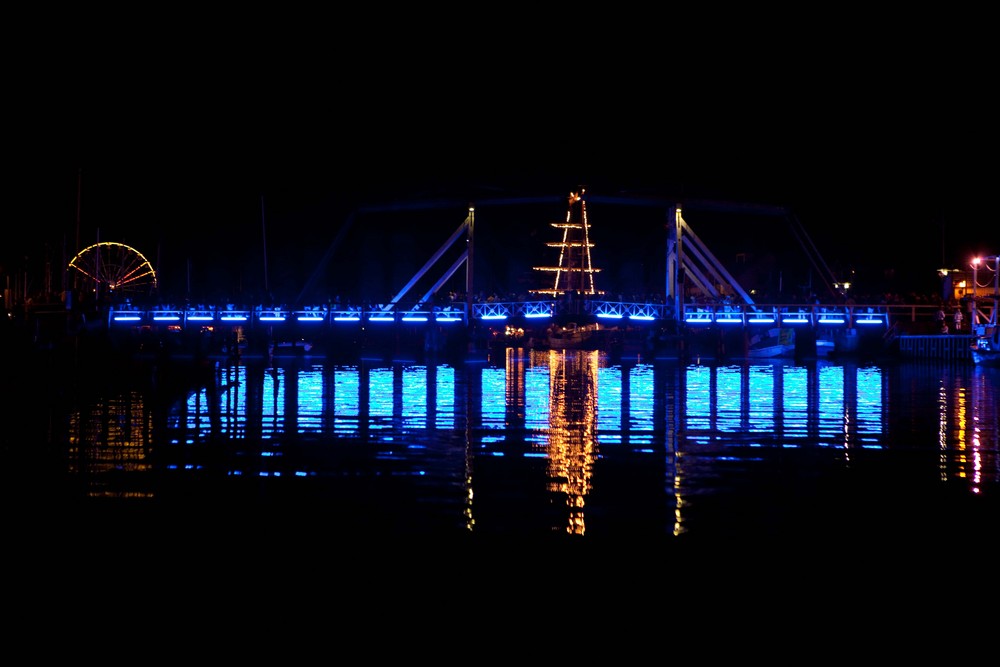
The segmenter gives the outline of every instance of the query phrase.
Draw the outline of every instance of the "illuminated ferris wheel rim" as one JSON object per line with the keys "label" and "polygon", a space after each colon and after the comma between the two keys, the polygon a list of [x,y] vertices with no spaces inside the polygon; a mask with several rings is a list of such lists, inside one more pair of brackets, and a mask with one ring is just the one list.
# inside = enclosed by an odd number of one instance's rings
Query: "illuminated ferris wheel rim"
{"label": "illuminated ferris wheel rim", "polygon": [[109,289],[126,291],[149,287],[155,288],[157,281],[155,269],[144,255],[133,247],[123,243],[111,241],[96,242],[80,250],[70,261],[68,265],[99,285],[104,285]]}

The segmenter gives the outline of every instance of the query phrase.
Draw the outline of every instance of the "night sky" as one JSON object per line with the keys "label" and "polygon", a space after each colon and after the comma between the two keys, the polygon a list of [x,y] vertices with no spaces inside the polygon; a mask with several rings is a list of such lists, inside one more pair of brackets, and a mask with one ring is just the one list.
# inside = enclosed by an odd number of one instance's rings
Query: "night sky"
{"label": "night sky", "polygon": [[[372,290],[391,294],[464,220],[464,202],[550,196],[556,204],[477,208],[477,238],[490,289],[519,291],[566,207],[559,202],[583,184],[591,196],[705,200],[785,207],[794,214],[831,267],[859,269],[923,287],[938,268],[964,268],[973,255],[1000,253],[1000,228],[993,203],[995,123],[980,45],[973,38],[946,52],[915,34],[888,43],[867,33],[803,49],[813,39],[768,33],[750,52],[709,61],[641,34],[627,50],[590,39],[591,48],[571,59],[555,45],[581,45],[581,34],[549,35],[538,25],[522,41],[551,44],[529,61],[512,60],[509,42],[481,35],[474,47],[414,37],[385,61],[375,60],[373,42],[360,52],[346,42],[307,53],[255,48],[242,38],[230,57],[184,58],[142,52],[143,75],[131,76],[112,49],[91,43],[81,64],[56,60],[13,77],[10,143],[4,154],[4,241],[0,255],[3,277],[100,240],[124,242],[142,251],[160,271],[162,291],[172,295],[261,291],[266,267],[270,290],[295,295],[353,213],[353,228],[330,257],[347,291],[360,289],[358,273],[378,252],[383,276]],[[648,291],[660,286],[665,210],[591,205],[594,257],[613,291]],[[692,210],[685,218],[725,262],[736,252],[780,246],[789,238],[781,221],[699,216]],[[451,201],[432,211],[357,216],[363,206]]]}

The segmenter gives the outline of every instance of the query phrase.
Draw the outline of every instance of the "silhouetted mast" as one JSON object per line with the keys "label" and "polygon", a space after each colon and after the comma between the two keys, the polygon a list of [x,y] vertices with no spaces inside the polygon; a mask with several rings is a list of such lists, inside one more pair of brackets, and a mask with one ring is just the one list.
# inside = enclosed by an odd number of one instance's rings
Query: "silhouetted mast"
{"label": "silhouetted mast", "polygon": [[261,210],[262,232],[264,267],[264,279],[265,293],[270,299],[270,294],[268,274],[267,246],[266,235],[266,226],[265,213],[264,198],[261,194]]}

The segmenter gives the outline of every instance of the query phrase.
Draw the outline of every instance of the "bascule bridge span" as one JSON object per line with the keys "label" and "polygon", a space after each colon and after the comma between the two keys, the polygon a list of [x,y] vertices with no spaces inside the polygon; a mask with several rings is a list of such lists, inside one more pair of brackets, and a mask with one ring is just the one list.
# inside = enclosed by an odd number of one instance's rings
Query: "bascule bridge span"
{"label": "bascule bridge span", "polygon": [[[844,304],[836,291],[834,277],[795,215],[785,208],[704,200],[677,200],[654,196],[596,195],[588,193],[579,197],[587,202],[622,207],[641,207],[662,210],[666,233],[663,295],[648,299],[610,299],[598,292],[574,299],[561,295],[520,300],[477,300],[475,283],[475,210],[490,207],[566,204],[566,196],[545,196],[484,198],[472,203],[443,199],[358,207],[350,213],[301,290],[293,306],[225,304],[178,308],[168,305],[152,310],[116,310],[111,317],[114,322],[174,322],[181,326],[199,323],[241,323],[250,327],[258,321],[272,327],[288,321],[338,326],[354,322],[434,322],[457,326],[526,318],[530,320],[557,317],[571,307],[591,317],[641,325],[652,322],[680,327],[789,326],[839,327],[868,326],[889,327],[887,311],[877,307],[856,308]],[[332,260],[359,219],[371,214],[404,213],[418,210],[465,211],[464,218],[418,271],[385,303],[353,306],[309,305],[309,295],[318,293],[326,265]],[[761,304],[736,279],[686,220],[685,214],[699,215],[705,211],[765,216],[783,220],[807,257],[827,298],[811,304]],[[448,285],[456,286],[456,275],[464,285],[461,300],[445,301],[435,296]]]}

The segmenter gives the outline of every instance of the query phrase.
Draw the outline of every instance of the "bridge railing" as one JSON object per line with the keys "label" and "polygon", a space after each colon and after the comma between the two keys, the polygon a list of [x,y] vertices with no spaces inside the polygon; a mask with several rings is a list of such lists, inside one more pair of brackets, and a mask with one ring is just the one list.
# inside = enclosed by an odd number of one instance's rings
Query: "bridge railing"
{"label": "bridge railing", "polygon": [[136,307],[112,308],[109,313],[109,320],[112,324],[137,325],[161,324],[179,326],[206,326],[214,324],[252,326],[257,324],[272,326],[295,323],[305,326],[359,322],[414,322],[429,321],[449,323],[467,321],[465,304],[453,304],[423,308],[416,307],[400,308],[349,306],[339,307],[311,306],[300,309],[292,309],[284,307],[236,306],[230,304],[222,307],[199,306],[194,308],[164,306],[153,309],[143,309]]}
{"label": "bridge railing", "polygon": [[616,319],[624,319],[645,321],[660,320],[667,316],[668,310],[666,304],[655,302],[633,302],[611,301],[590,301],[589,306],[589,312],[599,318]]}
{"label": "bridge railing", "polygon": [[[501,321],[521,316],[527,320],[551,318],[567,311],[568,303],[560,300],[528,300],[524,301],[491,301],[472,303],[471,316],[462,302],[431,305],[317,305],[293,309],[286,307],[245,306],[236,304],[183,306],[164,305],[149,309],[130,306],[113,308],[109,314],[109,322],[118,325],[204,326],[213,324],[253,326],[259,324],[271,326],[294,322],[303,326],[335,325],[355,323],[412,322],[468,323],[470,319],[478,321]],[[685,303],[679,318],[689,326],[742,326],[897,327],[903,330],[918,331],[933,326],[939,305],[930,304],[784,304],[766,305]],[[602,319],[638,322],[673,319],[672,307],[658,302],[636,302],[589,299],[581,304],[586,313]]]}
{"label": "bridge railing", "polygon": [[501,321],[520,316],[531,319],[549,318],[557,313],[556,302],[548,300],[535,300],[531,301],[490,301],[479,303],[474,303],[472,315],[474,319],[489,321]]}
{"label": "bridge railing", "polygon": [[[567,312],[569,303],[559,300],[487,302],[473,304],[473,318],[483,320],[503,320],[519,316],[529,319],[536,319],[550,318]],[[610,319],[648,321],[664,319],[667,314],[667,305],[656,302],[632,302],[589,299],[583,302],[583,312],[602,319]]]}
{"label": "bridge railing", "polygon": [[[177,326],[222,324],[252,326],[258,324],[274,326],[292,322],[306,325],[335,324],[357,322],[468,322],[470,318],[465,303],[451,302],[446,304],[424,305],[377,304],[371,305],[331,305],[308,306],[296,309],[283,306],[245,306],[233,304],[184,306],[164,305],[149,309],[130,306],[112,308],[109,314],[110,321],[115,324],[150,325],[158,323]],[[573,303],[560,300],[528,300],[524,301],[489,301],[472,304],[471,319],[482,321],[505,320],[520,317],[530,320],[551,318],[569,311]],[[579,303],[585,313],[606,320],[652,321],[667,318],[668,308],[664,303],[587,300]]]}
{"label": "bridge railing", "polygon": [[720,325],[725,326],[802,326],[825,327],[888,327],[890,322],[888,308],[883,305],[809,305],[791,304],[779,305],[719,304],[684,304],[682,317],[685,324],[692,326]]}

